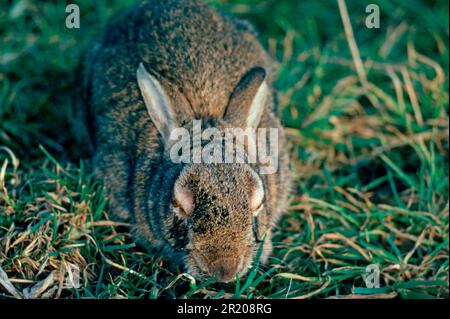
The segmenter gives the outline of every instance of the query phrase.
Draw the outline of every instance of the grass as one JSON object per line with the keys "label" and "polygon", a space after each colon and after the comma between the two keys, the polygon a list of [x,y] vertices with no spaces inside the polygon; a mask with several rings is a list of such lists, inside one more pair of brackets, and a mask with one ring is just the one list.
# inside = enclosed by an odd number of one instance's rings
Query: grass
{"label": "grass", "polygon": [[[274,231],[274,253],[267,265],[255,265],[248,276],[233,284],[218,284],[211,281],[199,282],[159,257],[150,255],[132,242],[129,225],[111,220],[102,188],[90,174],[77,110],[80,82],[79,63],[89,42],[114,12],[128,5],[128,1],[77,1],[81,11],[81,30],[64,29],[65,5],[59,1],[9,0],[0,5],[0,298],[287,298],[449,298],[449,217],[448,194],[449,188],[448,3],[444,1],[420,1],[380,0],[381,29],[367,29],[365,25],[365,1],[334,2],[230,0],[209,1],[221,9],[250,20],[260,32],[262,42],[278,62],[277,98],[281,114],[294,148],[294,163],[297,171],[296,188],[289,211]],[[380,288],[367,288],[362,276],[369,264],[375,264],[381,269]],[[66,286],[68,274],[75,265],[81,270],[81,287],[76,289]]]}

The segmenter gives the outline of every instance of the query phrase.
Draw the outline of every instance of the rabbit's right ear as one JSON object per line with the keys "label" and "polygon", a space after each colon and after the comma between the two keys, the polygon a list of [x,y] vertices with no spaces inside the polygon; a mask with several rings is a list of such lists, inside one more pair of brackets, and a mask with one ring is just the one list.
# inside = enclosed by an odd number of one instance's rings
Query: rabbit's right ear
{"label": "rabbit's right ear", "polygon": [[266,81],[265,82],[266,73],[265,69],[261,67],[254,67],[241,79],[231,96],[224,115],[224,119],[237,127],[250,128],[256,128],[258,125],[264,110],[266,101],[268,97],[268,87]]}
{"label": "rabbit's right ear", "polygon": [[152,121],[165,141],[169,139],[171,130],[175,127],[175,118],[172,106],[166,94],[157,79],[147,72],[147,71],[141,62],[137,70],[137,78],[139,87],[149,114]]}

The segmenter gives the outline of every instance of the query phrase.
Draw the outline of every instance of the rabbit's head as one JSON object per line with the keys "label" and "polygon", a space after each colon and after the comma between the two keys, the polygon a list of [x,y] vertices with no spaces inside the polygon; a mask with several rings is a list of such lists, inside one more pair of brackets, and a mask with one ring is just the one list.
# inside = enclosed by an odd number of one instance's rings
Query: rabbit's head
{"label": "rabbit's head", "polygon": [[[270,247],[270,214],[263,180],[255,169],[256,165],[241,163],[188,163],[184,165],[174,184],[171,206],[166,223],[167,240],[174,243],[174,248],[181,237],[186,238],[180,250],[184,252],[185,264],[189,272],[198,278],[214,276],[220,281],[227,282],[245,274],[261,248],[265,256]],[[265,79],[265,70],[259,67],[254,67],[242,78],[232,93],[223,116],[212,125],[220,129],[225,127],[256,128],[263,114],[268,96],[268,89]],[[164,90],[156,79],[145,70],[142,63],[137,72],[138,83],[148,111],[153,122],[162,136],[163,141],[167,144],[172,130],[179,126],[176,119],[174,108]]]}
{"label": "rabbit's head", "polygon": [[261,181],[254,171],[244,164],[194,164],[187,167],[176,181],[173,199],[173,206],[176,217],[185,222],[180,227],[186,227],[188,242],[186,249],[186,264],[190,272],[198,277],[206,275],[215,275],[219,281],[229,281],[236,278],[236,274],[243,275],[251,264],[263,239],[262,225],[258,224],[260,217],[266,214],[264,204],[264,189]]}

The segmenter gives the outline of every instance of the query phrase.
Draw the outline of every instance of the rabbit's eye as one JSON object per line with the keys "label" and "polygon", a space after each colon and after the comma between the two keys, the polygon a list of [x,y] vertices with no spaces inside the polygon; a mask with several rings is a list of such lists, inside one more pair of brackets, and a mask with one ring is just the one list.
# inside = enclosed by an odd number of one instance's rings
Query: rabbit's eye
{"label": "rabbit's eye", "polygon": [[261,203],[259,207],[254,211],[252,213],[253,217],[257,217],[261,211],[262,211],[264,207],[264,203]]}
{"label": "rabbit's eye", "polygon": [[253,217],[253,230],[255,238],[255,240],[257,243],[261,243],[263,240],[263,230],[261,227],[260,222],[260,218],[258,218],[258,216],[263,209],[264,208],[264,204],[261,204],[258,208],[257,210],[256,210],[252,213]]}
{"label": "rabbit's eye", "polygon": [[178,182],[175,185],[173,201],[174,207],[178,208],[177,215],[181,218],[187,218],[192,212],[194,208],[194,197],[192,191],[189,187],[180,185]]}

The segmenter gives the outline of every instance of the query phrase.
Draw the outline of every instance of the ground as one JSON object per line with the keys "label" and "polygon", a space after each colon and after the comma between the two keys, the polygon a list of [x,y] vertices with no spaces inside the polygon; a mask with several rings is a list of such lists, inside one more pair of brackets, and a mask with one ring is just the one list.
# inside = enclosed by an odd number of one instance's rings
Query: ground
{"label": "ground", "polygon": [[[217,284],[210,281],[199,282],[158,256],[153,256],[132,242],[129,225],[111,220],[107,201],[89,169],[79,110],[81,79],[80,62],[89,43],[113,13],[133,2],[124,0],[72,1],[80,5],[81,29],[66,29],[65,4],[61,1],[7,0],[0,5],[0,298],[24,297],[45,298],[227,298],[448,298],[449,286],[448,244],[449,218],[448,193],[449,128],[448,89],[448,2],[444,0],[378,0],[381,28],[366,28],[366,1],[345,1],[233,0],[208,1],[222,10],[250,20],[259,32],[261,41],[278,62],[277,90],[280,113],[293,145],[296,180],[290,208],[275,230],[273,255],[267,265],[255,265],[248,276],[233,284]],[[378,268],[380,272],[378,287],[373,276]],[[81,276],[79,281],[71,277],[78,268]]]}

